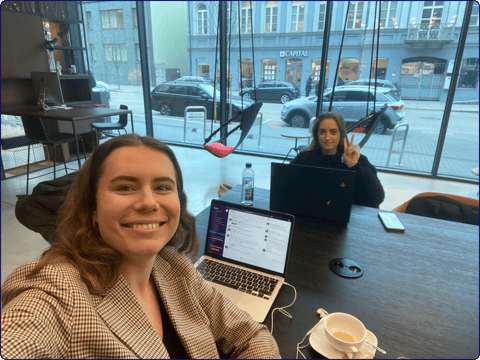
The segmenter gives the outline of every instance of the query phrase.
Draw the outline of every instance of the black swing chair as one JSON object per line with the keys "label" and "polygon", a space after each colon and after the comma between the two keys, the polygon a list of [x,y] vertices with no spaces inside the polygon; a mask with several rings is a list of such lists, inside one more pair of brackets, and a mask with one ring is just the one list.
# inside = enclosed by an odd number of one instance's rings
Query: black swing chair
{"label": "black swing chair", "polygon": [[[368,115],[370,96],[367,96],[367,101],[366,116],[355,123],[347,127],[347,133],[353,132],[354,130],[362,128],[365,135],[358,145],[361,149],[366,143],[374,132],[378,123],[388,107],[386,104],[376,111],[376,95],[378,71],[379,38],[380,32],[380,25],[379,16],[374,18],[378,19],[377,24],[378,24],[377,33],[376,55],[375,78],[374,98],[373,105],[373,111]],[[339,69],[340,62],[348,16],[350,4],[350,2],[348,2],[344,26],[335,76],[331,96],[329,107],[328,109],[332,109],[332,106]],[[373,52],[375,45],[375,23],[373,29],[371,63],[369,77],[369,81],[368,94],[370,94],[370,87],[372,82],[373,62]],[[379,9],[378,14],[381,14],[381,2],[375,1],[375,15],[377,15],[377,7],[379,4]],[[320,102],[320,96],[318,96],[317,101]]]}
{"label": "black swing chair", "polygon": [[[243,141],[245,139],[254,123],[259,111],[263,104],[262,102],[258,101],[237,113],[218,128],[217,130],[213,131],[213,124],[216,119],[216,89],[217,81],[214,82],[214,115],[211,124],[211,135],[205,139],[204,148],[214,155],[221,158],[225,157],[234,151]],[[235,147],[228,147],[221,142],[229,137],[233,133],[240,129],[241,131],[239,141]],[[217,141],[210,143],[213,137],[220,131],[234,121],[240,124],[236,126],[223,137]],[[255,85],[255,66],[253,46],[253,25],[252,26],[251,32],[252,40],[253,73]],[[241,52],[240,19],[238,19],[239,29],[239,44],[240,64],[242,64]],[[218,30],[217,32],[216,52],[215,61],[215,78],[216,76],[216,72],[218,45]],[[240,66],[240,79],[243,79],[242,66]],[[240,7],[238,2],[238,15],[240,18]],[[232,11],[230,11],[230,25],[231,23]],[[253,24],[252,18],[252,13],[250,13],[251,20],[251,24]],[[230,39],[231,37],[232,26],[230,26]],[[241,88],[243,90],[243,84],[240,80]],[[256,99],[256,89],[254,86],[255,97]],[[218,19],[220,20],[220,6]],[[230,2],[230,7],[232,10],[232,2]],[[242,97],[242,109],[243,107],[243,95]],[[232,81],[230,81],[230,88],[232,85]]]}

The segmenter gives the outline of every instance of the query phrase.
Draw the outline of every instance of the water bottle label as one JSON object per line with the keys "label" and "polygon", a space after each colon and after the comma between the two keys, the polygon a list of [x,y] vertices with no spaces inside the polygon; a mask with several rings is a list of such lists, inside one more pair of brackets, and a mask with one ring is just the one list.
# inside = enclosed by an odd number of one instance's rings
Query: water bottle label
{"label": "water bottle label", "polygon": [[249,201],[253,201],[253,189],[246,189],[245,192],[245,200]]}

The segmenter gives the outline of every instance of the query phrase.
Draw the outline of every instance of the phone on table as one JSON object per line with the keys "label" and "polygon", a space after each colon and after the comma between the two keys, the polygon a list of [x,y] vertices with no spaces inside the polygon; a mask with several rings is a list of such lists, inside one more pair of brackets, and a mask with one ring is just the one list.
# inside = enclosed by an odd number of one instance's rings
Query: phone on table
{"label": "phone on table", "polygon": [[405,228],[398,218],[394,213],[386,212],[379,212],[378,215],[382,223],[386,230],[397,231],[405,232]]}

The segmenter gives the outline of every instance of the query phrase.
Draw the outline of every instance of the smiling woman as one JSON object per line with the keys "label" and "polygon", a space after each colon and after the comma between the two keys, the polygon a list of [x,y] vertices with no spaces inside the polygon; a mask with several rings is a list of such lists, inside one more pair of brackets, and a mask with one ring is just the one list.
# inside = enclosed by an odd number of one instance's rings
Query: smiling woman
{"label": "smiling woman", "polygon": [[187,200],[183,187],[182,174],[176,157],[170,148],[156,139],[131,134],[117,137],[100,145],[78,173],[61,209],[56,240],[39,261],[26,263],[12,273],[2,285],[2,357],[13,358],[217,358],[222,354],[235,358],[276,358],[280,356],[277,345],[265,326],[259,324],[210,286],[193,267],[190,256],[196,257],[198,243],[194,217],[187,210]]}

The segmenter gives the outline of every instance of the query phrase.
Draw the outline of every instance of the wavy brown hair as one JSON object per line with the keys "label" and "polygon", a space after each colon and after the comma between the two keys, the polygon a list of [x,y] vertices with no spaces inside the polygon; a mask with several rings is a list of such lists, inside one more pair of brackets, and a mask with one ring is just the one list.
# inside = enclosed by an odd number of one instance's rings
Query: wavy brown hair
{"label": "wavy brown hair", "polygon": [[321,115],[322,116],[317,117],[312,126],[312,135],[313,139],[311,143],[305,148],[301,151],[308,151],[316,149],[321,147],[318,132],[320,125],[322,121],[328,119],[332,119],[336,121],[339,128],[340,134],[340,141],[337,147],[337,154],[344,154],[344,137],[348,140],[346,127],[344,119],[339,113],[333,113],[329,112]]}
{"label": "wavy brown hair", "polygon": [[179,252],[184,252],[195,258],[199,247],[198,236],[196,229],[195,217],[187,211],[187,199],[183,186],[183,179],[181,169],[174,153],[167,145],[158,140],[151,137],[144,137],[134,134],[129,134],[116,137],[100,145],[76,175],[65,201],[60,209],[57,223],[56,238],[49,249],[44,252],[38,263],[28,276],[33,276],[48,264],[59,258],[64,258],[78,269],[82,279],[92,293],[102,293],[108,291],[117,281],[122,258],[121,253],[109,246],[102,238],[98,230],[94,225],[92,216],[97,206],[96,199],[98,184],[104,169],[103,165],[108,156],[117,149],[128,146],[144,146],[161,152],[167,155],[173,163],[176,172],[177,190],[180,202],[180,219],[178,228],[174,235],[167,245],[177,248]]}

